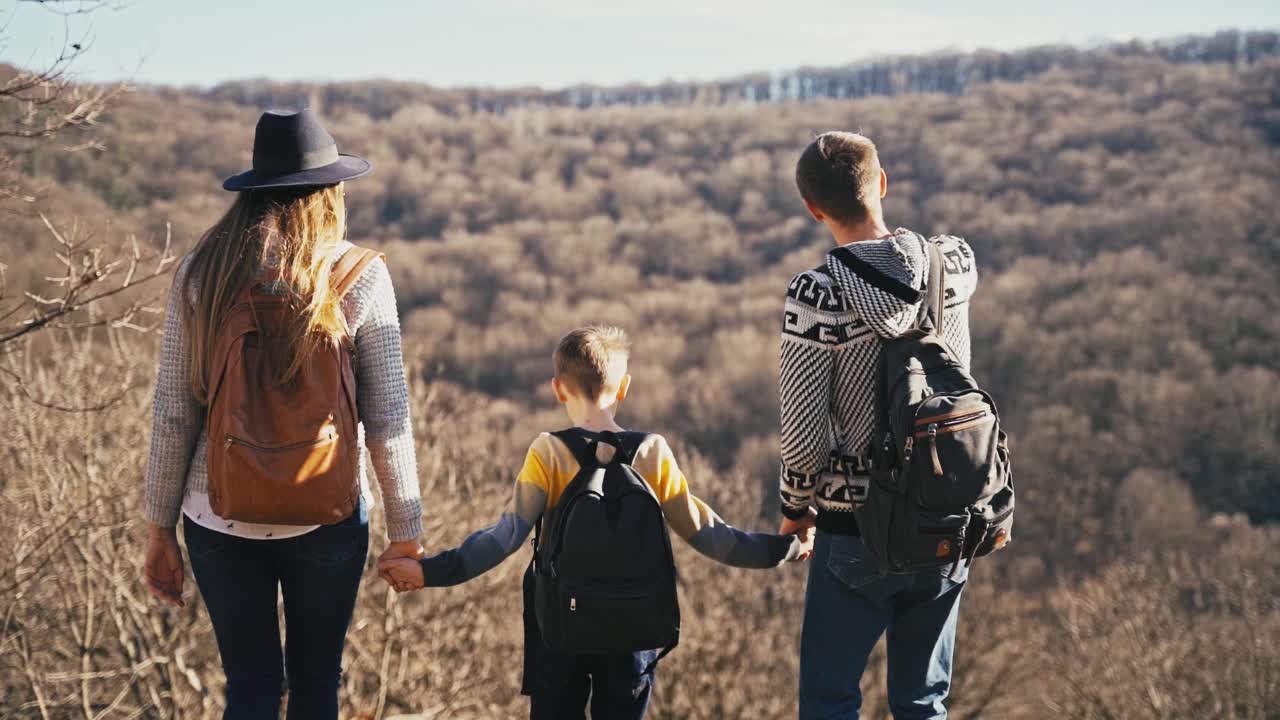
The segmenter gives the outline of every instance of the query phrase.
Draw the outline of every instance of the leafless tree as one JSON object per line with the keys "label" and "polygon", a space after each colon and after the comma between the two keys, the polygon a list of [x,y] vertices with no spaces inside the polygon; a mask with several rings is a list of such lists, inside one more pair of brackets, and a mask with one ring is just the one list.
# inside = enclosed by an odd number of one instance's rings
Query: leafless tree
{"label": "leafless tree", "polygon": [[[46,210],[34,210],[49,233],[48,263],[58,270],[44,276],[40,287],[16,287],[4,257],[0,255],[0,380],[13,384],[26,398],[53,408],[67,410],[94,410],[119,397],[118,391],[88,403],[73,406],[61,400],[38,397],[24,380],[24,368],[30,365],[33,334],[49,330],[89,333],[98,328],[148,330],[140,317],[150,309],[132,290],[168,273],[173,267],[168,233],[159,249],[141,244],[133,235],[115,248],[73,219],[66,228],[57,226]],[[64,16],[64,37],[58,55],[41,69],[16,71],[0,82],[0,209],[7,213],[32,212],[42,193],[19,170],[23,158],[38,149],[54,146],[69,153],[103,149],[92,131],[100,118],[129,88],[127,84],[91,85],[72,83],[72,69],[90,48],[90,37],[73,37],[69,17],[123,5],[109,0],[23,0],[44,10]],[[7,26],[0,28],[0,45],[12,29]]]}

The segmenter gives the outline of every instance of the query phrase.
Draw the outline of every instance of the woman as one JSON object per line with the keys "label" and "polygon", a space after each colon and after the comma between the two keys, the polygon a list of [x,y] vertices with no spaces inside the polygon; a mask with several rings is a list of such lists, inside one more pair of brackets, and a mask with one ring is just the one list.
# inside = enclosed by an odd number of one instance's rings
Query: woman
{"label": "woman", "polygon": [[[150,532],[145,565],[145,579],[153,594],[174,605],[182,606],[183,567],[175,527],[181,514],[194,577],[210,614],[227,680],[225,718],[277,718],[287,676],[289,718],[337,718],[342,654],[367,553],[369,488],[365,475],[366,457],[373,463],[385,502],[390,546],[383,557],[420,556],[421,508],[395,297],[386,264],[365,250],[365,268],[352,270],[349,289],[335,287],[336,265],[354,247],[345,241],[344,181],[369,173],[369,162],[337,153],[336,144],[311,112],[264,114],[258,122],[253,151],[253,169],[225,180],[224,189],[240,192],[230,211],[206,233],[178,271],[170,300],[159,364],[144,506]],[[227,466],[235,437],[220,435],[218,412],[228,379],[268,384],[261,394],[286,393],[291,383],[317,382],[308,360],[317,352],[335,357],[350,350],[343,361],[355,385],[349,426],[362,426],[343,438],[349,451],[338,469],[350,473],[347,496],[322,524],[281,524],[250,521],[275,516],[229,511],[222,482],[245,484],[245,472]],[[251,345],[272,372],[236,378],[246,370],[227,361],[226,326],[245,299],[258,323],[258,307],[277,306],[286,319],[283,332],[263,332]],[[279,403],[266,411],[283,417],[239,418],[240,424],[279,427],[306,424],[298,406]],[[282,653],[277,617],[277,587],[283,596],[287,643]],[[247,491],[260,493],[271,483],[260,481]],[[351,391],[338,388],[332,395],[346,401]],[[265,447],[263,453],[280,453],[279,447]],[[251,396],[240,405],[255,407]]]}

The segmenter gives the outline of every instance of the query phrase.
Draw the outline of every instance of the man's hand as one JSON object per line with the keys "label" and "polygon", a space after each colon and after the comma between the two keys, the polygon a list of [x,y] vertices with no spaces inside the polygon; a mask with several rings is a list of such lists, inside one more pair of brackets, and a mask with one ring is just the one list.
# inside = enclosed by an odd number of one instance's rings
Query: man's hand
{"label": "man's hand", "polygon": [[151,525],[146,551],[143,572],[147,587],[154,596],[176,607],[184,607],[182,596],[184,578],[184,567],[182,555],[177,541],[175,528],[167,528]]}
{"label": "man's hand", "polygon": [[404,557],[379,560],[379,575],[385,579],[398,593],[421,589],[425,581],[422,567],[418,560]]}
{"label": "man's hand", "polygon": [[394,587],[396,583],[394,579],[381,570],[384,561],[402,558],[412,560],[415,564],[426,555],[425,549],[418,540],[391,542],[379,558],[379,576]]}
{"label": "man's hand", "polygon": [[813,507],[809,507],[806,515],[799,519],[783,518],[779,528],[779,535],[796,535],[801,541],[803,550],[796,560],[807,560],[812,553],[817,512]]}
{"label": "man's hand", "polygon": [[812,554],[814,545],[815,533],[814,528],[805,528],[796,533],[796,537],[800,540],[800,551],[796,558],[796,561],[807,561]]}

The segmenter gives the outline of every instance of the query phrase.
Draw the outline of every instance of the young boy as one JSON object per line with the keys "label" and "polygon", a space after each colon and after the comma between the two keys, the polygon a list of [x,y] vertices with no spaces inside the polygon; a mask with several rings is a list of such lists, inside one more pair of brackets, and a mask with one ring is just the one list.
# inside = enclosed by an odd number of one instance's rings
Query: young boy
{"label": "young boy", "polygon": [[[380,572],[399,590],[460,584],[493,568],[518,549],[534,527],[555,506],[565,488],[580,468],[569,448],[548,432],[534,439],[515,484],[513,508],[503,513],[497,525],[472,533],[459,547],[424,559],[399,558],[380,562]],[[530,576],[526,574],[526,663],[523,693],[531,695],[531,719],[582,718],[590,696],[593,717],[616,719],[642,718],[648,705],[653,681],[651,664],[657,652],[645,651],[615,655],[568,655],[546,648],[539,639],[529,597]],[[659,435],[649,435],[636,451],[632,466],[654,490],[669,526],[700,553],[730,566],[764,569],[807,557],[813,546],[809,532],[796,536],[744,532],[727,524],[708,506],[693,495],[666,441]],[[590,432],[623,432],[614,415],[630,389],[628,338],[620,328],[595,326],[576,329],[564,337],[555,350],[553,389],[575,427]]]}

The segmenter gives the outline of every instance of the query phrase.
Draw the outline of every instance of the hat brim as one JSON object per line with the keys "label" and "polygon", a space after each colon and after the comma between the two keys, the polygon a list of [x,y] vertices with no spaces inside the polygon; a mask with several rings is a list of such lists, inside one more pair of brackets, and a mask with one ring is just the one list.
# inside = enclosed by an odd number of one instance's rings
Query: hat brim
{"label": "hat brim", "polygon": [[227,178],[223,184],[224,190],[234,191],[332,185],[368,174],[372,169],[371,163],[363,158],[350,155],[340,154],[337,162],[320,167],[286,174],[268,175],[249,170]]}

